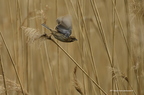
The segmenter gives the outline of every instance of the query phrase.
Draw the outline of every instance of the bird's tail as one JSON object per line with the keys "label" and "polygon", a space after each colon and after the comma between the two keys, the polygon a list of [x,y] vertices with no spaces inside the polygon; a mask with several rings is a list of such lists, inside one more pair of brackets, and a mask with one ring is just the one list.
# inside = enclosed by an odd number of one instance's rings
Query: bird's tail
{"label": "bird's tail", "polygon": [[52,32],[54,31],[48,27],[44,22],[42,25],[41,23],[41,25]]}

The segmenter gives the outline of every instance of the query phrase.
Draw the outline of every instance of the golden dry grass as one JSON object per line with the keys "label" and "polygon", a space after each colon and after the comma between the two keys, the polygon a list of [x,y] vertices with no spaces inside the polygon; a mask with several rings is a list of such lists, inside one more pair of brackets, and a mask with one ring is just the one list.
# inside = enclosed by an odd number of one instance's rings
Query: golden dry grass
{"label": "golden dry grass", "polygon": [[[144,95],[144,62],[143,58],[144,50],[143,51],[144,46],[143,39],[144,35],[143,31],[144,23],[144,2],[139,0],[70,0],[0,0],[0,63],[0,94],[3,95],[81,95]],[[44,22],[50,27],[54,29],[57,17],[67,15],[67,14],[71,15],[73,24],[73,35],[79,40],[72,43],[65,43],[57,41],[53,36],[52,39],[40,39],[42,34],[47,33],[47,34],[51,33],[40,25]]]}

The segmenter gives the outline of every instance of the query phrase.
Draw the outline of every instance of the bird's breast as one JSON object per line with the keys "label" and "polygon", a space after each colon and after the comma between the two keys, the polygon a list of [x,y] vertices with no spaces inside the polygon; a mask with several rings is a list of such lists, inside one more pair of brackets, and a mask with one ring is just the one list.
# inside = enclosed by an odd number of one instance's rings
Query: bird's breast
{"label": "bird's breast", "polygon": [[62,34],[58,32],[53,32],[52,35],[57,39],[63,42],[66,42],[68,38],[68,37],[63,34]]}

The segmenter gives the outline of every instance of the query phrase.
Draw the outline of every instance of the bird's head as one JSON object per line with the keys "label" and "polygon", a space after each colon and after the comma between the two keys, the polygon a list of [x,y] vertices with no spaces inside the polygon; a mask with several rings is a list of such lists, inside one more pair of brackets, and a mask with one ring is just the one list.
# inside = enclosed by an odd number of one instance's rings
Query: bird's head
{"label": "bird's head", "polygon": [[78,40],[73,36],[71,36],[68,38],[69,42],[73,42]]}

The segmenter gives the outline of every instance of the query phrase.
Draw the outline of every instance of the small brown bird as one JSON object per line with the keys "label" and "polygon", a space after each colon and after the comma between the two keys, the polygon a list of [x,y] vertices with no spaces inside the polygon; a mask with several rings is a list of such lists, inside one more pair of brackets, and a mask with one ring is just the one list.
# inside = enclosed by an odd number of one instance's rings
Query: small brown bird
{"label": "small brown bird", "polygon": [[60,41],[65,42],[73,42],[77,40],[74,36],[70,36],[72,32],[72,25],[71,20],[69,16],[62,16],[64,17],[60,17],[56,20],[58,24],[55,28],[57,30],[53,30],[49,28],[49,27],[44,24],[46,23],[41,24],[41,25],[52,32],[51,34],[57,39]]}

